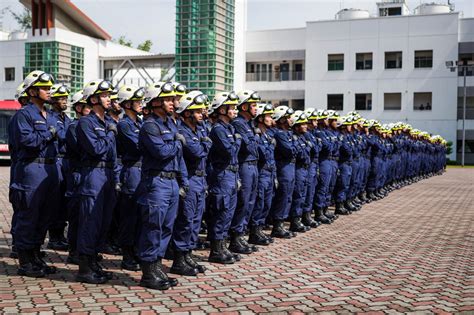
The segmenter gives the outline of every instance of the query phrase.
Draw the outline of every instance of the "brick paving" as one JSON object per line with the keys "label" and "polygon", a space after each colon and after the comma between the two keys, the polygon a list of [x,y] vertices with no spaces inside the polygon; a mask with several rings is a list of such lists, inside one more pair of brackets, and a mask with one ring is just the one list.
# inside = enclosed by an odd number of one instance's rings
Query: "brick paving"
{"label": "brick paving", "polygon": [[[80,284],[73,281],[77,266],[65,264],[65,253],[48,251],[48,259],[58,267],[59,273],[40,280],[16,276],[15,260],[8,258],[11,239],[9,234],[11,210],[7,194],[9,167],[0,167],[0,312],[8,313],[47,312],[142,312],[147,313],[182,312],[200,313],[217,312],[245,313],[256,312],[359,312],[394,313],[399,312],[474,313],[474,169],[450,169],[443,175],[428,179],[394,192],[383,200],[364,206],[363,210],[350,216],[340,218],[333,225],[319,227],[290,240],[280,240],[235,264],[226,266],[204,263],[209,269],[205,274],[194,278],[180,277],[178,286],[165,292],[149,290],[137,286],[141,274],[119,270],[119,257],[107,256],[107,266],[116,273],[116,278],[105,285]],[[207,257],[207,251],[199,251],[197,255]],[[164,261],[169,268],[170,262]]]}

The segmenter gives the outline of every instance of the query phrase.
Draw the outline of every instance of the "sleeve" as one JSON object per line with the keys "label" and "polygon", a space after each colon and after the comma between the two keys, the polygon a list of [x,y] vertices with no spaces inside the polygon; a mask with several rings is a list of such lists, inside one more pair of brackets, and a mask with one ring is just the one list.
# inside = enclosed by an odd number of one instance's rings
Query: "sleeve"
{"label": "sleeve", "polygon": [[78,125],[77,132],[77,139],[78,143],[82,149],[86,151],[89,155],[98,157],[107,153],[115,144],[114,134],[111,132],[106,133],[105,137],[100,137],[95,131],[92,125],[87,119],[81,118]]}
{"label": "sleeve", "polygon": [[277,142],[277,147],[279,147],[279,153],[283,155],[283,157],[289,158],[293,158],[296,153],[295,147],[292,142],[288,141],[284,132],[276,132],[275,134],[275,138]]}
{"label": "sleeve", "polygon": [[242,143],[245,145],[241,145],[240,150],[244,150],[244,153],[248,154],[248,153],[256,155],[257,150],[254,137],[249,135],[248,130],[248,126],[240,121],[234,121],[232,125],[235,129],[236,133],[240,134],[242,138]]}
{"label": "sleeve", "polygon": [[44,128],[40,128],[36,129],[31,121],[25,112],[20,112],[17,118],[14,122],[13,128],[16,132],[17,136],[15,140],[24,147],[31,149],[36,149],[40,150],[44,148],[53,138],[53,134],[47,128],[44,124]]}
{"label": "sleeve", "polygon": [[157,125],[152,122],[144,123],[142,137],[142,142],[146,151],[156,159],[160,161],[167,160],[172,158],[176,156],[179,152],[181,146],[179,141],[174,140],[165,142],[161,134]]}
{"label": "sleeve", "polygon": [[121,121],[117,126],[118,131],[117,140],[117,148],[120,154],[122,154],[124,150],[136,152],[139,150],[138,145],[138,141],[136,141],[136,135],[133,129],[128,124]]}
{"label": "sleeve", "polygon": [[180,131],[184,136],[186,140],[186,144],[183,148],[184,155],[191,158],[192,159],[200,159],[204,158],[208,155],[210,146],[208,142],[194,141],[192,136],[188,133],[181,130]]}
{"label": "sleeve", "polygon": [[236,141],[234,140],[230,141],[223,127],[217,126],[211,130],[210,137],[213,142],[213,146],[215,146],[219,152],[225,158],[229,159],[238,152],[238,146],[236,150]]}

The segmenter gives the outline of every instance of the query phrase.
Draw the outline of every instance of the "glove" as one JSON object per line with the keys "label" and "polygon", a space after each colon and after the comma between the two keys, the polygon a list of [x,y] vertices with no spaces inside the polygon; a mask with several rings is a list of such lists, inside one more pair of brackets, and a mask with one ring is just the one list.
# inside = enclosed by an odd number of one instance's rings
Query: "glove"
{"label": "glove", "polygon": [[182,186],[184,187],[180,187],[179,190],[179,195],[183,200],[186,196],[188,191],[189,191],[189,187],[187,186]]}
{"label": "glove", "polygon": [[109,133],[109,131],[113,132],[115,136],[116,136],[118,132],[117,129],[116,124],[110,123],[112,124],[108,124],[107,126],[107,130]]}
{"label": "glove", "polygon": [[275,138],[274,137],[271,141],[271,144],[275,146],[276,146],[277,143]]}
{"label": "glove", "polygon": [[299,138],[295,135],[293,135],[292,139],[295,141],[299,140],[297,139]]}
{"label": "glove", "polygon": [[202,137],[200,141],[203,142],[208,142],[212,144],[212,140],[208,137]]}
{"label": "glove", "polygon": [[50,131],[52,135],[52,138],[56,138],[57,134],[57,131],[55,127],[53,126],[49,126],[48,129],[48,131]]}
{"label": "glove", "polygon": [[311,141],[307,141],[307,145],[311,148],[315,147],[314,146],[312,142]]}
{"label": "glove", "polygon": [[274,182],[275,189],[278,189],[279,187],[279,182],[277,178],[276,179],[275,177]]}
{"label": "glove", "polygon": [[254,128],[254,133],[257,134],[261,134],[261,130],[258,128]]}
{"label": "glove", "polygon": [[117,193],[121,192],[121,188],[122,184],[120,183],[116,183],[114,188]]}
{"label": "glove", "polygon": [[240,191],[242,186],[241,180],[239,178],[237,181],[237,191]]}
{"label": "glove", "polygon": [[241,139],[242,139],[242,137],[239,133],[235,133],[235,138],[236,140]]}
{"label": "glove", "polygon": [[181,142],[183,144],[181,145],[186,145],[186,141],[185,137],[181,134],[180,133],[176,133],[175,136],[175,140],[177,140]]}

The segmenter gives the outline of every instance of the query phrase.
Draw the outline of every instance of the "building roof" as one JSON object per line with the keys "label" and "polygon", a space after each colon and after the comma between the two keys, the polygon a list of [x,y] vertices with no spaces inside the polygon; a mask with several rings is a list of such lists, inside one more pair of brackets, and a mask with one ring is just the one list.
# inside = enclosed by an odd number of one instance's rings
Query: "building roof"
{"label": "building roof", "polygon": [[[69,0],[49,0],[53,5],[59,7],[62,11],[78,25],[82,28],[92,37],[105,40],[111,40],[112,38],[109,34],[98,25],[89,17]],[[20,0],[21,3],[31,10],[31,2],[36,0]]]}
{"label": "building roof", "polygon": [[21,108],[21,106],[19,102],[15,100],[0,100],[0,110],[17,110]]}

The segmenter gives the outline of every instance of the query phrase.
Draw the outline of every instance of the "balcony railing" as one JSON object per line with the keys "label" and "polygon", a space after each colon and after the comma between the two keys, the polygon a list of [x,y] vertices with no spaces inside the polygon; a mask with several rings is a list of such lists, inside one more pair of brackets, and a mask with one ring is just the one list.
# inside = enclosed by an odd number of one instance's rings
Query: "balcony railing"
{"label": "balcony railing", "polygon": [[266,72],[260,72],[246,73],[246,81],[263,81],[270,82],[291,81],[301,81],[305,79],[304,71],[282,71],[276,72],[268,71]]}

